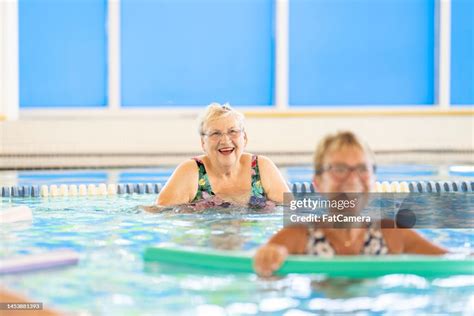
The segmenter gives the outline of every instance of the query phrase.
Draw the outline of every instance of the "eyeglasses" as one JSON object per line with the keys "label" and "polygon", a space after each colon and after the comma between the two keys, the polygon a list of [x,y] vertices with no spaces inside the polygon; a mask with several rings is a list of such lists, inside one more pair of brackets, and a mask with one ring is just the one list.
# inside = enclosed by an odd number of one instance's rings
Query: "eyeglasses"
{"label": "eyeglasses", "polygon": [[329,172],[331,175],[340,180],[345,179],[355,170],[359,177],[363,178],[367,178],[371,173],[375,173],[376,169],[375,164],[370,167],[368,165],[364,164],[357,165],[353,167],[345,164],[339,164],[335,165],[330,165],[323,168],[315,174],[319,175],[325,172]]}
{"label": "eyeglasses", "polygon": [[214,131],[209,133],[202,133],[202,136],[207,136],[210,140],[215,141],[219,140],[225,135],[226,135],[231,139],[236,139],[240,137],[242,133],[242,130],[240,129],[231,129],[226,132],[226,133],[218,131]]}

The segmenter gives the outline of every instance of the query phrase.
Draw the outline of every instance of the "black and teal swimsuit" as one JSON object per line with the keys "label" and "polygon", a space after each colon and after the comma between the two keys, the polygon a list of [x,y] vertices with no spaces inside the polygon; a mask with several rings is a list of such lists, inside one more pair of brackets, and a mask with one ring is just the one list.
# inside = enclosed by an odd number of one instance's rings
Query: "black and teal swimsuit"
{"label": "black and teal swimsuit", "polygon": [[[364,239],[364,244],[361,250],[361,255],[383,255],[388,254],[389,250],[383,236],[382,231],[378,228],[372,227],[368,227]],[[312,255],[327,256],[333,256],[337,254],[335,250],[330,243],[326,238],[322,230],[310,228],[309,231],[309,236],[307,246],[307,253]]]}
{"label": "black and teal swimsuit", "polygon": [[[251,194],[249,202],[250,206],[257,207],[264,207],[266,202],[266,195],[264,191],[263,187],[261,183],[260,174],[258,164],[258,158],[257,154],[252,156],[251,167],[252,171],[251,180]],[[199,169],[198,188],[196,195],[192,202],[194,203],[207,198],[210,196],[215,196],[210,184],[209,178],[204,164],[199,158],[193,158],[196,162]]]}

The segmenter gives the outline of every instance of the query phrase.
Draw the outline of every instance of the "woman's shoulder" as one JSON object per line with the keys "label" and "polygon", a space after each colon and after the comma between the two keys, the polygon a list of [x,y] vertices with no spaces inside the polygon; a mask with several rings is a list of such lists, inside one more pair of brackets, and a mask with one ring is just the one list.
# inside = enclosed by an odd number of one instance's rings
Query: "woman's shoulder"
{"label": "woman's shoulder", "polygon": [[190,202],[194,196],[197,190],[196,184],[198,180],[198,167],[195,161],[190,159],[185,161],[184,161],[178,165],[162,190],[159,195],[156,203],[163,206],[181,204]]}
{"label": "woman's shoulder", "polygon": [[176,167],[175,172],[175,173],[182,174],[180,173],[187,174],[194,172],[197,172],[198,168],[195,158],[191,159],[189,159],[182,162]]}

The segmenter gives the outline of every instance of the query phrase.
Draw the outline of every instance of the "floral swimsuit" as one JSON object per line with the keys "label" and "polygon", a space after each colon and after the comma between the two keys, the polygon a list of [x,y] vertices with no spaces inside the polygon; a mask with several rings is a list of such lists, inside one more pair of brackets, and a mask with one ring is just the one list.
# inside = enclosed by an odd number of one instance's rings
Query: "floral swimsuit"
{"label": "floral swimsuit", "polygon": [[[223,207],[227,207],[231,205],[231,203],[222,200],[216,196],[211,187],[206,169],[203,162],[198,158],[193,158],[196,162],[199,169],[198,189],[196,195],[191,204],[200,209],[218,206]],[[249,202],[249,207],[259,209],[271,206],[272,202],[267,200],[263,187],[261,183],[260,174],[258,164],[258,156],[254,155],[253,154],[251,164],[251,194]]]}
{"label": "floral swimsuit", "polygon": [[[321,229],[309,229],[309,237],[307,247],[307,253],[311,255],[332,256],[336,254],[334,249],[324,235]],[[380,229],[369,227],[365,235],[364,244],[360,254],[365,255],[380,255],[388,253],[388,249]]]}

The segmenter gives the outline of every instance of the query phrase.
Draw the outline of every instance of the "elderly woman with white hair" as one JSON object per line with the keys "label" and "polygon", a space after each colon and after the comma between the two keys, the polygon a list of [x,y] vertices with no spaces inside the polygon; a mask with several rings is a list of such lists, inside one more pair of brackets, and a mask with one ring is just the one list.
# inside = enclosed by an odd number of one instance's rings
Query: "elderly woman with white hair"
{"label": "elderly woman with white hair", "polygon": [[288,186],[274,163],[266,157],[259,156],[244,152],[248,140],[244,124],[244,115],[228,106],[214,103],[209,105],[200,120],[199,131],[201,138],[201,144],[204,154],[184,162],[178,166],[157,198],[156,204],[163,206],[190,204],[195,209],[217,206],[228,206],[232,204],[246,205],[252,208],[260,208],[271,207],[273,202],[282,203],[284,193],[289,191]]}

